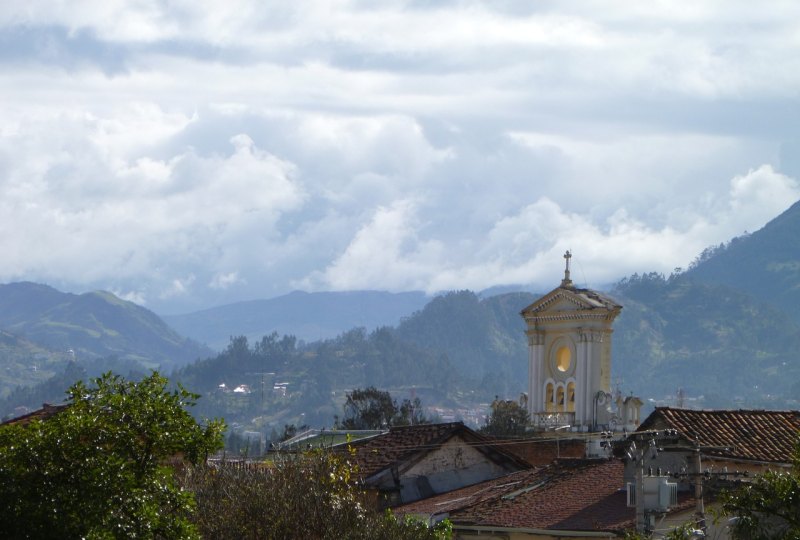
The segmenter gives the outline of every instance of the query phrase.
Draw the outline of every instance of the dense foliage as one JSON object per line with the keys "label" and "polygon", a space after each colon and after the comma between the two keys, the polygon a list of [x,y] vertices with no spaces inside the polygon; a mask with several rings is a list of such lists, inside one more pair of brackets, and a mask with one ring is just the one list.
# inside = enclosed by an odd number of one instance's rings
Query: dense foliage
{"label": "dense foliage", "polygon": [[758,231],[735,238],[723,246],[711,248],[702,254],[697,262],[687,273],[689,278],[707,283],[722,284],[748,294],[783,311],[800,324],[800,238],[800,203],[796,203]]}
{"label": "dense foliage", "polygon": [[729,517],[734,517],[733,533],[735,538],[752,540],[771,539],[794,540],[800,538],[800,438],[793,457],[793,465],[790,471],[770,471],[756,478],[751,482],[743,483],[739,489],[723,494],[721,498],[723,513]]}
{"label": "dense foliage", "polygon": [[529,415],[526,409],[513,400],[505,400],[495,399],[491,405],[491,413],[487,420],[486,424],[480,430],[484,434],[500,437],[517,437],[525,435],[530,421]]}
{"label": "dense foliage", "polygon": [[428,422],[419,398],[406,399],[399,405],[391,396],[389,392],[378,390],[374,386],[363,389],[356,389],[346,394],[343,417],[336,419],[337,428],[357,430],[378,429],[395,426],[423,424]]}
{"label": "dense foliage", "polygon": [[369,494],[357,486],[357,472],[346,457],[322,451],[314,451],[305,454],[279,455],[273,462],[246,467],[223,463],[215,467],[200,466],[187,469],[182,479],[183,487],[195,493],[198,508],[193,519],[203,537],[221,540],[248,540],[304,538],[327,539],[355,539],[444,540],[451,536],[447,522],[433,530],[420,522],[395,519],[391,514],[381,514],[371,505]]}
{"label": "dense foliage", "polygon": [[175,484],[169,460],[184,460],[198,464],[221,445],[222,424],[216,421],[200,426],[186,409],[198,397],[182,389],[168,391],[165,377],[154,373],[139,382],[133,382],[108,374],[94,380],[91,386],[79,381],[70,388],[67,408],[45,420],[35,420],[25,425],[11,424],[0,427],[0,538],[185,538],[194,536],[194,528],[189,519],[193,498]]}
{"label": "dense foliage", "polygon": [[613,352],[613,371],[616,377],[624,377],[623,386],[643,396],[675,395],[680,387],[691,397],[704,396],[703,406],[708,408],[742,406],[750,408],[789,408],[800,387],[800,365],[796,353],[800,345],[800,327],[787,315],[740,292],[724,286],[698,282],[680,273],[667,278],[657,273],[632,276],[618,283],[612,294],[625,307],[615,325]]}
{"label": "dense foliage", "polygon": [[305,346],[299,345],[293,337],[274,334],[265,337],[251,346],[245,337],[233,338],[227,349],[215,357],[195,363],[176,372],[173,377],[187,386],[202,392],[205,397],[197,412],[207,416],[224,416],[229,423],[242,423],[265,429],[267,425],[306,424],[317,426],[331,425],[335,415],[340,413],[345,394],[349,389],[371,385],[393,388],[415,388],[422,392],[446,395],[448,387],[457,379],[446,357],[440,353],[423,350],[399,339],[391,329],[382,328],[368,334],[364,329],[355,329],[336,338]]}

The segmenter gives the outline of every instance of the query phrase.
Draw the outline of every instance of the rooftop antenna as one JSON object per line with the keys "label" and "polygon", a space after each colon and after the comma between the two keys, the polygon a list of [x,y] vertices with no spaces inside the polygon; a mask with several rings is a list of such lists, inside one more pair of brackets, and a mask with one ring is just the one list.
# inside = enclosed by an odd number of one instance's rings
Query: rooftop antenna
{"label": "rooftop antenna", "polygon": [[583,267],[582,265],[579,265],[579,267],[582,279],[584,286],[584,288],[589,288],[589,285],[584,272]]}

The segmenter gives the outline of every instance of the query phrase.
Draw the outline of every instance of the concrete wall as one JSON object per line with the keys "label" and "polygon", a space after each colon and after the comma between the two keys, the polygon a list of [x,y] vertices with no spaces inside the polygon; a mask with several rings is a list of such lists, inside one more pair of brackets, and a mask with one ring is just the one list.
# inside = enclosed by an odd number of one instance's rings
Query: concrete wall
{"label": "concrete wall", "polygon": [[513,472],[516,468],[502,466],[492,461],[485,455],[459,437],[454,437],[439,448],[431,452],[420,461],[400,475],[402,503],[407,503],[436,494],[442,493],[501,476]]}

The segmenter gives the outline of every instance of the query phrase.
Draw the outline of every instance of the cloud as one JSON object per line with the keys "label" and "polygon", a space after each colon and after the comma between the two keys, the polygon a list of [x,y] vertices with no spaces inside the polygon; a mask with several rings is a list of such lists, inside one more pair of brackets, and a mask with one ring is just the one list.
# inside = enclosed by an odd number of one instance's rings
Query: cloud
{"label": "cloud", "polygon": [[800,184],[797,179],[791,178],[775,171],[771,165],[765,164],[750,170],[746,174],[737,176],[731,180],[730,201],[730,213],[731,228],[735,226],[747,226],[741,232],[745,230],[753,231],[783,211],[787,205],[800,199]]}
{"label": "cloud", "polygon": [[757,229],[800,197],[800,187],[796,181],[774,172],[768,164],[730,180],[730,196],[724,204],[701,207],[680,228],[669,225],[654,227],[620,209],[598,224],[586,215],[567,211],[546,197],[524,207],[516,214],[502,218],[481,238],[462,238],[458,242],[435,238],[421,239],[424,227],[417,214],[419,209],[408,200],[387,208],[379,208],[370,222],[360,229],[344,253],[322,273],[312,276],[304,285],[323,289],[388,288],[395,290],[421,289],[430,293],[457,288],[483,289],[495,285],[520,284],[544,287],[556,285],[562,273],[561,256],[568,248],[575,256],[574,281],[589,287],[603,286],[635,272],[659,271],[668,274],[676,267],[686,267],[701,251],[721,238],[730,238],[744,231]]}
{"label": "cloud", "polygon": [[426,280],[440,262],[444,246],[439,241],[420,239],[416,205],[413,200],[400,200],[388,207],[378,207],[370,221],[360,228],[345,250],[322,274],[314,275],[305,281],[305,285],[313,287],[316,280],[326,287],[339,290],[370,288],[385,288],[393,290],[417,290],[427,288]]}
{"label": "cloud", "polygon": [[111,288],[170,313],[302,288],[479,289],[502,283],[537,283],[543,288],[559,280],[564,249],[575,251],[576,274],[591,284],[609,282],[635,271],[666,271],[685,265],[705,247],[761,226],[800,196],[789,157],[800,116],[795,100],[800,84],[800,44],[794,23],[799,5],[783,0],[768,10],[752,2],[702,3],[679,7],[666,3],[622,7],[606,0],[571,3],[402,2],[377,6],[358,2],[125,2],[55,4],[34,0],[0,9],[0,60],[5,78],[0,93],[0,279],[54,281],[76,290]]}
{"label": "cloud", "polygon": [[[190,149],[161,161],[147,156],[127,158],[136,146],[129,137],[102,137],[94,141],[94,134],[108,130],[106,120],[96,118],[54,120],[56,137],[47,135],[37,126],[27,126],[17,134],[0,142],[3,167],[8,173],[0,187],[1,229],[8,233],[4,245],[7,255],[0,264],[0,272],[7,279],[22,279],[31,274],[43,279],[61,279],[75,281],[113,281],[148,276],[166,284],[158,296],[164,298],[189,292],[195,280],[181,278],[193,266],[209,268],[205,272],[218,273],[217,266],[236,264],[249,234],[276,235],[275,225],[283,214],[301,208],[305,197],[303,186],[296,180],[294,166],[257,148],[247,135],[236,135],[229,140],[233,150],[226,155],[201,155]],[[140,127],[142,122],[133,122],[132,128]],[[34,129],[35,136],[25,132]]]}
{"label": "cloud", "polygon": [[233,285],[242,281],[237,271],[232,272],[219,274],[215,274],[209,285],[212,289],[220,289],[224,290],[227,289]]}

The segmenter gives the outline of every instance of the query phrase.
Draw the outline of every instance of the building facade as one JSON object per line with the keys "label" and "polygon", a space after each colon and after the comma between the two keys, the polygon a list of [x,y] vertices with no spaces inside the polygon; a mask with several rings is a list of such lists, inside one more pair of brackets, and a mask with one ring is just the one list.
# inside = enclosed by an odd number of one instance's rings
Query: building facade
{"label": "building facade", "polygon": [[[609,297],[594,290],[575,287],[570,277],[570,254],[567,250],[564,278],[559,286],[536,301],[521,312],[527,327],[529,373],[527,406],[533,425],[542,429],[569,429],[573,431],[620,430],[625,427],[638,425],[638,407],[620,415],[618,403],[611,394],[611,346],[612,326],[622,307]],[[627,400],[626,405],[637,403]]]}

